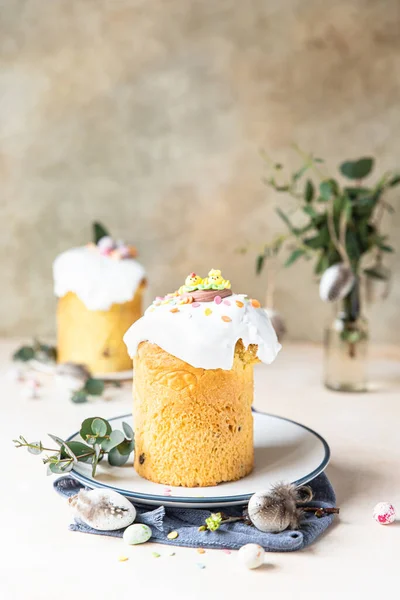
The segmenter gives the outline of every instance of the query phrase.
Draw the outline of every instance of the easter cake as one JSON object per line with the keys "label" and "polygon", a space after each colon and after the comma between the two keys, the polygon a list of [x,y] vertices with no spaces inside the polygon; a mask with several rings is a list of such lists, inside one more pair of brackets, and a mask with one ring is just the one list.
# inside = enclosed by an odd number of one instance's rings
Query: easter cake
{"label": "easter cake", "polygon": [[258,302],[243,294],[232,293],[230,282],[223,279],[220,271],[212,269],[204,280],[192,272],[181,288],[175,292],[155,299],[142,318],[135,322],[123,337],[134,362],[133,409],[135,436],[135,469],[139,475],[154,482],[185,487],[212,486],[222,482],[240,479],[252,471],[254,458],[252,405],[253,399],[253,367],[256,362],[272,363],[281,347],[268,317]]}
{"label": "easter cake", "polygon": [[58,363],[71,362],[86,365],[92,373],[107,373],[125,371],[133,367],[122,337],[131,324],[142,316],[142,296],[145,286],[145,271],[141,264],[135,260],[136,252],[135,248],[113,240],[107,235],[86,246],[69,249],[58,256],[53,264],[54,292],[58,298],[57,319],[57,347]]}

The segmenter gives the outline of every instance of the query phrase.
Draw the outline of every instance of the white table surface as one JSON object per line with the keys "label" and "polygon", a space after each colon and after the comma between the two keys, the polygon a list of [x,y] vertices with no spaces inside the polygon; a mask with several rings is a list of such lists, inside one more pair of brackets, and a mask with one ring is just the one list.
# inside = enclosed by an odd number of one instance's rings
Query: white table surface
{"label": "white table surface", "polygon": [[[2,460],[0,598],[6,600],[111,599],[203,599],[223,598],[336,599],[395,598],[399,597],[400,521],[386,528],[375,523],[371,515],[373,506],[379,501],[390,500],[400,510],[400,350],[395,348],[374,349],[371,364],[372,392],[365,394],[341,394],[325,390],[321,384],[321,349],[315,346],[286,344],[276,362],[270,367],[256,367],[256,407],[299,421],[321,433],[331,446],[332,456],[327,473],[336,491],[341,513],[335,524],[311,547],[297,553],[268,553],[264,567],[248,572],[238,563],[236,551],[229,554],[219,550],[208,550],[201,556],[195,549],[175,548],[175,556],[170,557],[171,547],[148,543],[141,546],[126,547],[120,539],[75,533],[67,530],[72,517],[67,502],[52,491],[52,477],[47,477],[39,456],[29,455],[25,449],[15,449],[11,440],[21,434],[29,440],[46,439],[47,432],[65,436],[77,430],[82,420],[89,416],[103,416],[107,418],[131,411],[130,385],[109,391],[110,400],[97,399],[85,404],[73,405],[52,379],[47,379],[39,399],[29,399],[23,395],[24,385],[11,380],[8,374],[10,366],[8,358],[18,342],[0,340],[0,368]],[[130,558],[125,563],[117,560],[122,553]],[[152,558],[152,551],[160,552],[161,558]],[[205,563],[206,569],[199,570],[197,562]]]}

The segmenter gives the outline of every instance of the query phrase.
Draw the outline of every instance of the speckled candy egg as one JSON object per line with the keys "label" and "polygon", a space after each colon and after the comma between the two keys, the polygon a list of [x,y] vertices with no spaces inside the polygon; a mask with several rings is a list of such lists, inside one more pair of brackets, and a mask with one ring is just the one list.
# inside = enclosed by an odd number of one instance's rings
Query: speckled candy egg
{"label": "speckled candy egg", "polygon": [[387,502],[380,502],[374,507],[373,512],[373,518],[379,523],[383,525],[391,524],[395,521],[396,515],[393,505]]}
{"label": "speckled candy egg", "polygon": [[150,527],[144,524],[133,524],[126,528],[123,534],[123,539],[126,544],[130,545],[134,545],[141,544],[147,542],[150,538],[152,534]]}
{"label": "speckled candy egg", "polygon": [[81,490],[77,495],[70,497],[68,501],[70,505],[74,510],[76,518],[96,530],[111,531],[124,528],[131,524],[135,520],[136,514],[136,509],[124,496],[112,490],[102,489],[95,489],[91,490]]}
{"label": "speckled candy egg", "polygon": [[250,543],[241,547],[238,552],[238,556],[239,560],[243,565],[249,569],[255,569],[259,567],[264,563],[264,559],[265,551],[259,544]]}

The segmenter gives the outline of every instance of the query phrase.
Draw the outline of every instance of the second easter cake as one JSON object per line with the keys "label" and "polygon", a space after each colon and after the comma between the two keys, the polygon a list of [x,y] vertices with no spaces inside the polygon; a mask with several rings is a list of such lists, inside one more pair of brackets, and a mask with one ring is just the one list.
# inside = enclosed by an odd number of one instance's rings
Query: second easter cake
{"label": "second easter cake", "polygon": [[94,374],[125,371],[133,367],[122,337],[132,323],[142,316],[142,297],[146,282],[144,268],[136,259],[136,251],[134,247],[115,241],[108,235],[104,235],[97,242],[70,249],[59,255],[53,263],[54,293],[59,298],[57,310],[57,345],[58,363],[70,362],[84,364]]}
{"label": "second easter cake", "polygon": [[133,324],[124,337],[128,350],[134,361],[134,393],[135,468],[139,475],[154,482],[185,487],[210,486],[223,482],[240,479],[252,471],[254,462],[252,405],[253,399],[253,367],[256,362],[272,363],[281,347],[268,317],[257,302],[246,295],[231,293],[230,282],[223,279],[220,271],[212,269],[205,280],[192,272],[179,290],[162,298],[157,298],[146,311],[144,316]]}

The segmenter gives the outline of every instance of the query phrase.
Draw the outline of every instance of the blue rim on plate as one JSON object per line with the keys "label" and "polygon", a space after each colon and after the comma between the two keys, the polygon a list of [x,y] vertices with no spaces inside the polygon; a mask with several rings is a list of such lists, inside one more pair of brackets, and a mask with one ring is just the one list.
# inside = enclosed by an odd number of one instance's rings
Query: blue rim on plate
{"label": "blue rim on plate", "polygon": [[[69,474],[89,488],[98,487],[110,489],[119,492],[127,498],[153,502],[168,503],[174,502],[188,504],[217,504],[235,502],[233,503],[247,502],[254,492],[246,494],[232,496],[210,497],[197,497],[169,496],[138,493],[101,483],[97,486],[92,485],[94,480],[79,473],[72,469]],[[297,486],[307,483],[324,471],[329,462],[331,456],[329,445],[323,437],[312,429],[293,420],[261,411],[252,408],[252,412],[272,417],[292,423],[306,430],[319,439],[323,446],[324,450],[324,457],[319,466],[310,473],[297,480],[291,482]],[[110,422],[116,420],[131,417],[131,413],[130,413],[108,419]],[[79,435],[79,431],[69,436],[66,441],[70,441]]]}

